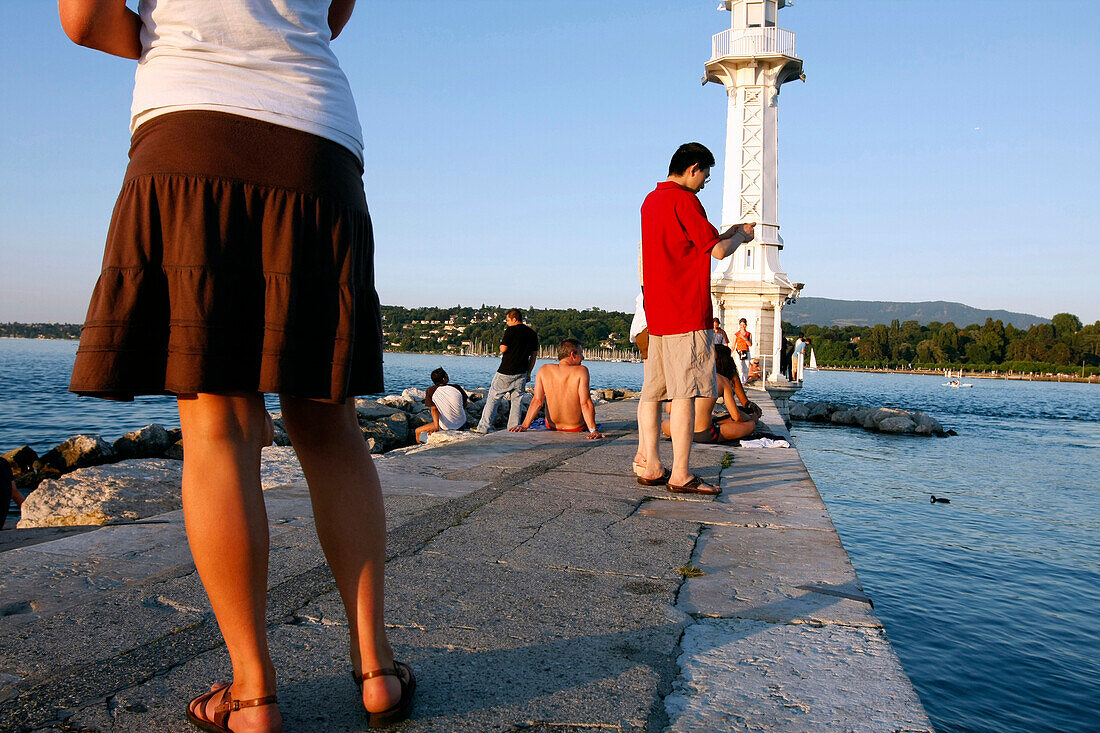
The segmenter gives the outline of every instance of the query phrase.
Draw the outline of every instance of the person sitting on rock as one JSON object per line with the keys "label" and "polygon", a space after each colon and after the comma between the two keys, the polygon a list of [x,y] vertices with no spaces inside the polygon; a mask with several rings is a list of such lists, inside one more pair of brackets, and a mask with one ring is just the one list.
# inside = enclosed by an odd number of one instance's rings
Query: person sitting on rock
{"label": "person sitting on rock", "polygon": [[0,457],[0,529],[4,529],[3,528],[11,502],[14,499],[17,506],[21,506],[24,500],[23,496],[16,487],[12,469],[10,465],[6,459]]}
{"label": "person sitting on rock", "polygon": [[432,422],[416,428],[415,433],[416,443],[421,442],[421,437],[442,430],[461,430],[466,426],[467,420],[465,409],[468,397],[462,386],[450,384],[447,372],[441,367],[432,371],[431,376],[433,384],[425,393],[424,404],[431,408]]}
{"label": "person sitting on rock", "polygon": [[[718,398],[700,397],[695,399],[695,420],[693,443],[719,443],[733,441],[751,434],[755,429],[762,412],[759,406],[749,400],[738,376],[738,371],[729,348],[720,344],[715,346],[715,360],[719,392],[730,416],[718,418],[711,415]],[[662,424],[662,434],[670,437],[670,421],[666,419]],[[737,406],[738,399],[744,409]]]}
{"label": "person sitting on rock", "polygon": [[538,369],[533,399],[522,424],[509,429],[514,432],[522,432],[528,430],[545,403],[546,408],[545,421],[547,429],[568,432],[580,432],[587,428],[589,440],[604,437],[597,429],[594,408],[590,392],[590,378],[588,368],[582,365],[583,353],[581,344],[578,340],[570,338],[562,341],[558,349],[558,364],[547,364]]}

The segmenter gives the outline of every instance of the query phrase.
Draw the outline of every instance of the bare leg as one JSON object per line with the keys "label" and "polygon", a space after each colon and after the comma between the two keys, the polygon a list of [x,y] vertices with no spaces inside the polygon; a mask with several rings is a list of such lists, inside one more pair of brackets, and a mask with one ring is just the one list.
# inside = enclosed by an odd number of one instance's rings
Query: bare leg
{"label": "bare leg", "polygon": [[[355,671],[361,673],[393,666],[393,653],[387,638],[384,623],[384,575],[386,555],[385,513],[378,476],[367,446],[359,429],[353,402],[337,405],[282,395],[281,400],[286,428],[307,479],[318,533],[324,553],[338,586],[349,622],[351,662]],[[384,676],[365,681],[363,685],[363,704],[368,711],[377,712],[391,708],[400,698],[400,685],[396,677]]]}
{"label": "bare leg", "polygon": [[[234,699],[255,699],[276,693],[275,671],[268,651],[265,622],[268,561],[268,523],[259,480],[260,450],[269,437],[268,418],[259,393],[241,394],[204,394],[180,396],[178,403],[185,448],[182,497],[187,534],[195,565],[208,595],[231,659],[233,671],[231,692]],[[234,731],[281,731],[281,717],[275,704],[234,711],[229,719]],[[213,705],[208,705],[207,717],[213,717]]]}
{"label": "bare leg", "polygon": [[670,423],[673,448],[673,459],[672,474],[669,480],[671,484],[678,485],[686,484],[690,479],[692,474],[689,469],[689,461],[692,443],[695,413],[693,398],[680,398],[672,401],[672,406]]}
{"label": "bare leg", "polygon": [[661,402],[652,401],[640,401],[638,409],[638,424],[640,436],[640,442],[644,445],[645,469],[641,476],[651,480],[657,479],[664,475],[659,453],[658,440]]}
{"label": "bare leg", "polygon": [[426,433],[428,434],[433,433],[439,430],[439,428],[436,423],[428,423],[415,429],[415,442],[419,444],[421,441],[421,436]]}
{"label": "bare leg", "polygon": [[720,421],[717,426],[719,430],[721,437],[726,440],[733,440],[742,438],[751,434],[755,428],[757,422],[750,420],[736,421],[728,418]]}
{"label": "bare leg", "polygon": [[639,401],[637,413],[638,436],[639,436],[637,452],[633,461],[635,466],[643,468],[647,465],[646,456],[646,445],[644,437],[643,420],[642,421],[643,409],[641,401]]}

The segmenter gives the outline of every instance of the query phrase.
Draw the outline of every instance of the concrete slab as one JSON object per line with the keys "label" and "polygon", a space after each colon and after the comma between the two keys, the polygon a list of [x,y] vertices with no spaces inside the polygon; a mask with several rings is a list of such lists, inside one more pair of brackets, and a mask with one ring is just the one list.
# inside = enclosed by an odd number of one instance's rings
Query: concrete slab
{"label": "concrete slab", "polygon": [[933,729],[883,632],[879,629],[831,626],[820,628],[742,620],[707,620],[687,628],[681,643],[682,653],[679,662],[682,672],[666,702],[671,732],[726,731],[767,731],[771,733],[800,733],[830,730],[875,733],[898,731],[931,733]]}
{"label": "concrete slab", "polygon": [[686,613],[703,616],[747,618],[779,623],[840,623],[881,628],[838,537],[832,533],[804,530],[782,530],[736,527],[706,527],[702,533],[692,562],[706,575],[689,579],[680,592],[678,607]]}
{"label": "concrete slab", "polygon": [[407,472],[385,463],[380,462],[377,466],[384,496],[401,494],[447,498],[462,496],[485,486],[489,481],[466,481],[440,477],[432,475],[416,474]]}
{"label": "concrete slab", "polygon": [[758,527],[780,529],[812,529],[831,532],[834,528],[828,513],[823,506],[792,506],[787,503],[739,502],[735,505],[721,499],[713,502],[647,501],[639,510],[640,514],[673,521],[680,521],[719,526]]}

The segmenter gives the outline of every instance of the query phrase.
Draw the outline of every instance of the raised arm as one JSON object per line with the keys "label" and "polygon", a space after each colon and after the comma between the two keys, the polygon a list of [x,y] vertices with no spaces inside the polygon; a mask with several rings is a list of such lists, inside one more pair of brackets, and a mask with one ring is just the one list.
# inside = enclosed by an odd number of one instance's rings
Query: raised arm
{"label": "raised arm", "polygon": [[598,439],[604,436],[597,431],[594,407],[591,397],[590,384],[590,377],[587,367],[585,367],[581,377],[578,381],[578,396],[580,403],[582,415],[588,430],[588,439]]}
{"label": "raised arm", "polygon": [[512,432],[523,432],[529,429],[530,425],[538,415],[545,401],[545,391],[541,372],[536,375],[535,388],[533,398],[529,406],[523,423],[508,429]]}
{"label": "raised arm", "polygon": [[351,17],[355,4],[355,0],[332,0],[329,8],[328,23],[331,33],[331,38],[334,39],[339,35]]}
{"label": "raised arm", "polygon": [[140,17],[126,7],[125,0],[59,0],[58,7],[60,22],[65,33],[76,44],[123,58],[140,59],[142,51],[140,33],[142,26]]}
{"label": "raised arm", "polygon": [[721,234],[719,240],[710,251],[713,257],[720,260],[732,254],[740,244],[750,241],[754,238],[754,231],[755,223],[746,223],[733,226]]}

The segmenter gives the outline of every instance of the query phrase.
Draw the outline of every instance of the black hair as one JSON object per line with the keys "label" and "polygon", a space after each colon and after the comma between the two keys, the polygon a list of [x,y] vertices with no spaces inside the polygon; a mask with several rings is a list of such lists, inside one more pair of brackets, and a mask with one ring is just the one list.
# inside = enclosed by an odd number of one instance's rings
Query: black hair
{"label": "black hair", "polygon": [[523,314],[521,310],[517,309],[510,309],[506,314],[507,317],[511,317],[521,323],[523,322]]}
{"label": "black hair", "polygon": [[449,379],[447,372],[441,367],[439,367],[431,372],[431,378],[434,385],[444,385]]}
{"label": "black hair", "polygon": [[716,372],[721,375],[732,381],[733,376],[736,372],[736,367],[732,359],[732,353],[728,346],[720,344],[714,346],[715,352],[715,360]]}
{"label": "black hair", "polygon": [[693,165],[697,165],[701,168],[712,168],[715,164],[715,159],[710,150],[700,143],[696,142],[682,144],[673,155],[669,165],[669,175],[680,175],[684,173]]}

